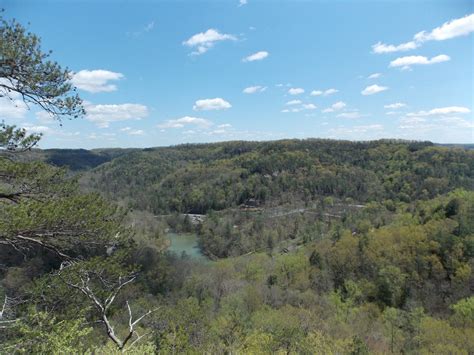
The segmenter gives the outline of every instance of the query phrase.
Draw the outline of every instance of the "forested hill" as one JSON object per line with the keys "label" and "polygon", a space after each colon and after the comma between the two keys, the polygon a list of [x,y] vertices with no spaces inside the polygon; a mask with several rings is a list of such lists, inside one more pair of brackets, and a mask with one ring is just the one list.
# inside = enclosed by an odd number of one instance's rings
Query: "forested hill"
{"label": "forested hill", "polygon": [[83,176],[83,184],[104,193],[108,198],[125,201],[130,207],[160,213],[176,212],[206,213],[211,210],[220,210],[245,204],[273,206],[295,202],[307,202],[329,196],[340,199],[362,202],[387,200],[407,202],[417,199],[429,199],[457,188],[473,189],[474,183],[474,150],[436,146],[429,142],[413,142],[390,140],[358,142],[312,139],[302,140],[285,140],[266,142],[248,142],[238,141],[210,144],[192,144],[132,151],[97,167]]}
{"label": "forested hill", "polygon": [[120,148],[105,148],[92,150],[80,149],[34,149],[19,156],[18,159],[25,161],[31,161],[40,160],[52,165],[60,167],[65,167],[74,172],[89,170],[120,156],[138,150],[131,148],[126,149]]}

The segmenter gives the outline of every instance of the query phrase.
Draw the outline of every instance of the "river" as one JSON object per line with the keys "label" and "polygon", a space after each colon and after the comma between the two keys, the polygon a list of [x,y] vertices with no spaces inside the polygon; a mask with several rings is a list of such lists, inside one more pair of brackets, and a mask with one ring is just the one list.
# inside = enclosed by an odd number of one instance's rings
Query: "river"
{"label": "river", "polygon": [[168,239],[169,239],[170,243],[168,250],[175,253],[179,256],[184,252],[192,259],[200,261],[210,261],[201,251],[198,245],[198,239],[196,234],[188,233],[176,233],[170,232],[166,234]]}

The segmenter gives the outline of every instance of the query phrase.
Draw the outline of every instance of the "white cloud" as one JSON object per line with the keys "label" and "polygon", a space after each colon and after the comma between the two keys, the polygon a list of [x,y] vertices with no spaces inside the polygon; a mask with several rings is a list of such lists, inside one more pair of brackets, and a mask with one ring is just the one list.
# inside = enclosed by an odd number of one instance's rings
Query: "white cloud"
{"label": "white cloud", "polygon": [[227,130],[223,129],[218,129],[214,130],[208,133],[211,135],[222,134],[227,133]]}
{"label": "white cloud", "polygon": [[96,140],[98,139],[103,140],[105,139],[109,141],[116,141],[116,137],[115,139],[116,134],[114,133],[108,133],[96,134],[95,132],[90,134],[86,137],[89,139]]}
{"label": "white cloud", "polygon": [[[280,112],[287,113],[291,112],[293,113],[297,113],[306,110],[313,110],[317,109],[317,106],[313,104],[302,104],[302,100],[292,100],[288,102],[285,104],[293,107],[291,108],[284,109]],[[298,107],[294,107],[295,105],[299,105]]]}
{"label": "white cloud", "polygon": [[221,124],[216,127],[223,129],[221,128],[230,128],[233,126],[230,124]]}
{"label": "white cloud", "polygon": [[50,127],[38,125],[34,125],[29,123],[26,123],[22,125],[22,128],[26,129],[28,133],[39,133],[43,134],[50,133],[53,131]]}
{"label": "white cloud", "polygon": [[292,101],[288,101],[285,105],[297,105],[302,103],[302,101],[300,100],[290,100]]}
{"label": "white cloud", "polygon": [[99,127],[104,128],[109,127],[109,123],[129,120],[140,120],[148,116],[148,109],[146,106],[139,104],[130,104],[132,103],[121,104],[93,105],[89,103],[85,103],[86,119],[94,123]]}
{"label": "white cloud", "polygon": [[35,114],[36,118],[41,122],[45,124],[50,124],[55,122],[55,120],[53,116],[49,113],[45,111],[36,111]]}
{"label": "white cloud", "polygon": [[290,88],[288,91],[289,94],[292,95],[298,95],[303,93],[306,91],[302,88]]}
{"label": "white cloud", "polygon": [[326,96],[331,95],[338,92],[339,90],[333,88],[329,88],[331,89],[326,89],[328,90],[324,91],[323,95]]}
{"label": "white cloud", "polygon": [[0,118],[13,119],[22,119],[27,114],[28,108],[24,102],[20,99],[14,99],[10,100],[9,98],[5,97],[0,97]]}
{"label": "white cloud", "polygon": [[458,117],[453,117],[451,116],[447,117],[442,117],[436,120],[438,122],[444,125],[444,124],[448,124],[451,126],[462,128],[474,128],[474,120],[468,120]]}
{"label": "white cloud", "polygon": [[427,111],[422,111],[411,113],[409,113],[405,116],[410,117],[433,116],[438,115],[460,114],[469,113],[471,112],[469,108],[465,107],[455,106],[451,106],[449,107],[435,108],[431,110]]}
{"label": "white cloud", "polygon": [[250,62],[262,60],[268,57],[269,55],[270,54],[266,51],[260,51],[246,57],[241,60],[244,62]]}
{"label": "white cloud", "polygon": [[379,42],[372,46],[373,52],[378,54],[385,53],[389,53],[401,51],[405,51],[417,48],[421,46],[423,42],[430,41],[440,41],[467,35],[472,32],[474,32],[474,13],[461,18],[460,18],[449,21],[429,32],[425,31],[421,31],[413,36],[413,40],[396,46],[394,45],[389,45]]}
{"label": "white cloud", "polygon": [[193,105],[193,110],[198,111],[219,110],[223,110],[233,107],[230,103],[225,100],[221,98],[215,98],[211,99],[204,99],[198,100],[196,101],[194,107]]}
{"label": "white cloud", "polygon": [[149,32],[153,30],[155,26],[155,21],[151,21],[144,26],[138,31],[130,32],[126,32],[127,36],[139,37],[140,36],[144,33],[145,33]]}
{"label": "white cloud", "polygon": [[406,105],[407,104],[398,102],[396,103],[395,103],[384,105],[384,108],[389,109],[398,109],[404,107],[406,107]]}
{"label": "white cloud", "polygon": [[65,131],[64,129],[57,129],[42,125],[38,125],[28,122],[21,124],[21,127],[25,129],[28,133],[39,133],[50,136],[55,136],[62,140],[73,137],[77,137],[81,135],[82,134],[78,131],[72,132]]}
{"label": "white cloud", "polygon": [[228,34],[221,34],[218,30],[214,29],[209,29],[205,32],[198,33],[194,35],[187,40],[182,44],[191,48],[195,48],[195,51],[192,52],[191,55],[200,55],[206,52],[214,46],[217,42],[222,41],[230,40],[234,41],[238,39],[234,35]]}
{"label": "white cloud", "polygon": [[382,74],[380,73],[374,73],[370,75],[369,74],[368,79],[376,79],[380,77],[381,77]]}
{"label": "white cloud", "polygon": [[336,116],[337,117],[341,118],[354,119],[362,117],[362,116],[359,112],[355,111],[351,111],[353,112],[345,112],[341,113]]}
{"label": "white cloud", "polygon": [[346,105],[344,102],[340,101],[338,102],[337,102],[331,106],[334,110],[339,110],[347,106]]}
{"label": "white cloud", "polygon": [[131,130],[127,133],[130,135],[145,135],[145,132],[142,130],[138,129],[136,130]]}
{"label": "white cloud", "polygon": [[145,26],[144,31],[146,32],[150,32],[155,26],[155,21],[152,21],[150,22]]}
{"label": "white cloud", "polygon": [[248,2],[247,0],[239,0],[239,7],[246,5]]}
{"label": "white cloud", "polygon": [[331,88],[324,91],[320,90],[313,90],[310,95],[313,96],[319,96],[323,95],[324,96],[328,96],[332,94],[337,93],[339,90],[332,88]]}
{"label": "white cloud", "polygon": [[313,110],[317,108],[317,106],[313,104],[304,104],[302,105],[303,109],[309,110]]}
{"label": "white cloud", "polygon": [[193,125],[202,128],[207,128],[211,126],[212,126],[212,122],[206,119],[194,117],[186,116],[181,118],[169,120],[166,122],[157,126],[159,128],[182,128],[186,126],[187,125]]}
{"label": "white cloud", "polygon": [[250,94],[266,91],[267,87],[259,86],[250,86],[252,87],[248,87],[243,90],[243,93]]}
{"label": "white cloud", "polygon": [[0,120],[3,119],[22,119],[26,114],[28,110],[28,106],[23,102],[19,93],[9,90],[1,86],[1,85],[5,85],[9,87],[12,85],[8,79],[0,78]]}
{"label": "white cloud", "polygon": [[337,111],[343,109],[345,106],[346,108],[346,103],[342,102],[343,101],[339,101],[335,103],[329,108],[327,108],[322,111],[323,113],[327,113]]}
{"label": "white cloud", "polygon": [[418,133],[431,130],[447,131],[451,128],[458,129],[465,128],[470,129],[474,128],[474,121],[471,119],[466,119],[452,115],[459,114],[467,114],[471,112],[470,108],[458,106],[450,106],[448,107],[435,108],[428,111],[421,111],[408,113],[400,119],[400,123],[399,128],[406,130],[416,130]]}
{"label": "white cloud", "polygon": [[419,131],[420,130],[426,130],[436,128],[436,125],[429,123],[428,124],[426,119],[421,117],[404,117],[400,119],[400,123],[399,128],[402,129],[412,130],[415,129]]}
{"label": "white cloud", "polygon": [[123,74],[106,70],[81,70],[80,72],[74,73],[71,80],[74,86],[85,91],[93,93],[104,92],[111,92],[117,90],[117,86],[108,82],[124,78]]}
{"label": "white cloud", "polygon": [[363,95],[372,95],[383,91],[388,90],[388,87],[382,86],[380,86],[376,84],[366,87],[363,91],[362,89],[361,93]]}
{"label": "white cloud", "polygon": [[410,41],[396,46],[394,45],[388,45],[381,42],[375,43],[372,47],[373,52],[378,54],[387,53],[397,52],[402,51],[406,51],[414,49],[418,47],[418,44],[414,41]]}
{"label": "white cloud", "polygon": [[400,57],[390,62],[390,67],[402,67],[402,69],[409,69],[411,65],[427,65],[449,61],[451,58],[448,56],[443,54],[433,57],[430,59],[424,56],[410,56]]}
{"label": "white cloud", "polygon": [[414,36],[414,39],[420,42],[423,42],[433,40],[440,41],[450,39],[455,37],[468,35],[469,33],[474,32],[474,14],[471,14],[464,17],[446,22],[442,25],[434,29],[430,32],[423,31],[418,33]]}
{"label": "white cloud", "polygon": [[334,128],[329,130],[329,133],[333,134],[335,138],[342,135],[363,134],[363,133],[372,132],[383,133],[380,131],[384,131],[384,127],[380,124],[374,124],[370,125],[362,125],[350,127],[342,127]]}

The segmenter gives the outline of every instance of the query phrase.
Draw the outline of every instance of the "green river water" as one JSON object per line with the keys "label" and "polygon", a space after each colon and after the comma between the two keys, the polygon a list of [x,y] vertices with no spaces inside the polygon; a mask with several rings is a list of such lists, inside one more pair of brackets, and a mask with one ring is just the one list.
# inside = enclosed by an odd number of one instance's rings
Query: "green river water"
{"label": "green river water", "polygon": [[184,234],[169,232],[166,237],[170,240],[170,246],[168,250],[173,252],[180,256],[184,252],[191,258],[196,260],[203,261],[210,261],[205,255],[203,255],[198,245],[197,235],[189,233]]}

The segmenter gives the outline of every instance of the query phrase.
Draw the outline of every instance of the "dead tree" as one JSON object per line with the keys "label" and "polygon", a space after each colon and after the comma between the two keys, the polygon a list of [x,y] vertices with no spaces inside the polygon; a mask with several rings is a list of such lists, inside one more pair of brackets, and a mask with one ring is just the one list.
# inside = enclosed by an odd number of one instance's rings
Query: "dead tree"
{"label": "dead tree", "polygon": [[12,311],[14,300],[6,295],[5,294],[4,299],[2,306],[0,310],[0,329],[5,329],[10,327],[14,325],[20,320],[12,317],[13,313]]}
{"label": "dead tree", "polygon": [[[70,262],[65,262],[58,273],[59,277],[70,287],[79,291],[89,299],[98,313],[99,318],[99,322],[103,323],[108,337],[115,343],[119,350],[124,351],[125,346],[131,341],[129,348],[150,333],[139,335],[136,330],[136,326],[146,317],[159,309],[150,310],[135,319],[128,300],[125,302],[128,314],[128,327],[126,335],[121,337],[117,334],[109,318],[109,311],[117,296],[122,289],[136,279],[136,273],[131,273],[124,275],[120,275],[114,279],[110,278],[102,269],[91,269],[83,268],[78,264]],[[71,280],[65,275],[71,268],[74,275]]]}

